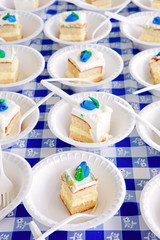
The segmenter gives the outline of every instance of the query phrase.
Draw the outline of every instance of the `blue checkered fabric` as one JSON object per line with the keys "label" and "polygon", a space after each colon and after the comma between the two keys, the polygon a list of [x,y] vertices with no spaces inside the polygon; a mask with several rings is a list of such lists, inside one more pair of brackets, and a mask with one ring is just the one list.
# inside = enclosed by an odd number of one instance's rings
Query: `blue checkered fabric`
{"label": "blue checkered fabric", "polygon": [[[48,239],[72,240],[145,240],[154,240],[158,239],[149,229],[144,222],[140,210],[139,201],[141,192],[146,182],[160,172],[160,153],[147,145],[143,141],[134,129],[130,135],[122,141],[101,151],[95,152],[107,158],[115,164],[121,172],[125,180],[127,192],[124,202],[122,206],[115,216],[105,223],[93,229],[89,229],[86,231],[57,231],[51,235]],[[110,87],[101,91],[112,93],[121,97],[128,101],[137,112],[149,104],[159,99],[148,92],[137,96],[132,94],[136,90],[141,87],[131,76],[128,69],[129,60],[140,50],[134,48],[133,43],[121,34],[118,21],[112,19],[112,30],[108,37],[99,41],[98,43],[111,48],[117,52],[122,56],[124,63],[124,68],[122,73],[112,82]],[[47,115],[52,106],[48,101],[40,107],[40,118],[36,126],[26,138],[20,140],[13,146],[5,150],[6,151],[18,154],[26,159],[32,167],[42,159],[52,154],[63,151],[74,150],[74,147],[61,141],[53,136],[48,127],[47,122]],[[0,239],[3,240],[34,240],[28,225],[32,218],[25,209],[22,202],[18,207],[0,222]],[[25,86],[21,93],[31,98],[37,102],[49,93],[40,83],[41,79],[49,78],[46,66],[44,70],[36,79]],[[52,41],[46,37],[43,31],[38,37],[30,41],[28,45],[38,50],[45,57],[46,65],[49,58],[54,52],[61,48],[57,43]],[[39,15],[44,21],[48,20],[52,15],[68,10],[77,10],[81,9],[70,3],[57,1]],[[126,16],[141,10],[131,2],[121,13]],[[56,85],[60,87],[68,93],[72,95],[72,91],[62,84],[56,83]],[[53,103],[57,102],[61,98],[57,97],[52,97]],[[42,231],[46,231],[47,227],[39,225]]]}

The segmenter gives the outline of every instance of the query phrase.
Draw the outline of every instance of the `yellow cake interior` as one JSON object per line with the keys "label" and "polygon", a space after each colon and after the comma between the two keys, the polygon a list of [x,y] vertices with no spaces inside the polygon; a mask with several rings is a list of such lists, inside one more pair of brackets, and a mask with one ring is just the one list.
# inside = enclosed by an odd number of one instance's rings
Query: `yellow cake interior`
{"label": "yellow cake interior", "polygon": [[144,29],[142,33],[139,37],[140,40],[147,42],[155,42],[160,43],[160,30],[156,29],[158,30],[148,29]]}
{"label": "yellow cake interior", "polygon": [[154,84],[159,84],[160,82],[160,60],[158,61],[154,61],[149,64],[150,66],[150,71],[152,75],[154,80]]}
{"label": "yellow cake interior", "polygon": [[86,2],[100,8],[110,8],[111,6],[111,0],[86,0]]}
{"label": "yellow cake interior", "polygon": [[80,71],[68,58],[68,63],[66,73],[66,77],[69,78],[83,78],[88,80],[92,82],[98,82],[103,80],[105,75],[103,71],[103,67],[101,66],[94,67],[94,68],[83,71]]}
{"label": "yellow cake interior", "polygon": [[1,62],[0,65],[0,84],[7,84],[16,82],[18,80],[19,72],[19,61],[17,57],[15,56],[12,62]]}
{"label": "yellow cake interior", "polygon": [[6,25],[8,24],[1,26],[0,27],[0,38],[1,36],[4,40],[9,41],[20,40],[22,37],[22,26],[20,24],[14,25],[15,24],[11,25]]}
{"label": "yellow cake interior", "polygon": [[152,4],[151,5],[152,8],[155,8],[160,9],[160,1],[158,0],[153,0]]}
{"label": "yellow cake interior", "polygon": [[83,120],[79,118],[76,116],[72,115],[72,121],[70,127],[70,133],[69,137],[74,140],[81,142],[92,143],[94,142],[93,138],[90,133],[90,130],[91,128],[88,123],[87,123]]}
{"label": "yellow cake interior", "polygon": [[72,193],[70,189],[69,189],[67,185],[63,180],[62,182],[61,191],[60,196],[62,200],[67,208],[71,215],[88,210],[94,207],[96,204],[98,193],[96,189],[96,184],[94,185],[81,190],[75,193]]}
{"label": "yellow cake interior", "polygon": [[87,38],[87,27],[88,23],[86,23],[82,25],[78,24],[73,24],[74,23],[70,24],[66,25],[68,26],[60,25],[59,24],[60,30],[59,38],[62,40],[67,41],[85,41]]}
{"label": "yellow cake interior", "polygon": [[15,125],[18,124],[19,121],[21,117],[21,115],[20,110],[12,119],[9,124],[6,128],[5,131],[5,135],[7,136],[11,133],[14,128]]}

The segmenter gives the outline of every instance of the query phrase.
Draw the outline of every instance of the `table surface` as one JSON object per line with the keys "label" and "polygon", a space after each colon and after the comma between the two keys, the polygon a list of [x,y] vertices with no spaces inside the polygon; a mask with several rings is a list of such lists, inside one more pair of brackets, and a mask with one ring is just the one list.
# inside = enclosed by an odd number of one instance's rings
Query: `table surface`
{"label": "table surface", "polygon": [[[141,215],[139,202],[142,189],[148,180],[160,172],[160,153],[147,145],[142,141],[135,128],[129,136],[122,141],[101,151],[96,151],[96,153],[101,155],[113,162],[121,172],[125,180],[127,192],[124,202],[122,206],[115,216],[105,223],[95,228],[84,231],[57,231],[50,236],[49,239],[86,240],[92,239],[93,240],[117,240],[142,239],[153,240],[158,239],[149,229],[146,225]],[[128,69],[128,65],[131,58],[140,51],[134,48],[133,43],[121,34],[118,21],[112,20],[112,30],[108,37],[96,43],[112,48],[122,56],[124,63],[124,67],[123,71],[111,84],[107,89],[100,90],[117,95],[128,101],[137,112],[142,109],[147,105],[159,99],[148,92],[138,96],[131,94],[141,86],[131,77]],[[48,101],[40,107],[40,119],[36,126],[26,138],[20,140],[10,148],[5,150],[19,155],[26,159],[32,167],[38,162],[44,158],[55,153],[71,150],[75,150],[76,148],[65,143],[53,136],[48,127],[47,122],[48,113],[51,108],[60,98],[56,96],[52,98],[52,103]],[[0,240],[34,239],[27,224],[33,219],[25,209],[22,203],[0,222]],[[34,48],[41,52],[45,59],[46,65],[49,58],[55,51],[61,48],[57,43],[50,40],[42,32],[39,36],[28,43],[29,46]],[[50,77],[45,66],[44,72],[36,79],[25,86],[21,93],[31,98],[37,102],[49,93],[40,83],[41,79]],[[59,1],[56,2],[39,14],[44,21],[56,14],[68,10],[78,10],[79,8],[72,4]],[[141,10],[132,3],[130,3],[121,13],[126,16]],[[70,94],[74,93],[70,89],[58,83],[55,84]],[[48,228],[40,224],[41,230],[45,230]]]}

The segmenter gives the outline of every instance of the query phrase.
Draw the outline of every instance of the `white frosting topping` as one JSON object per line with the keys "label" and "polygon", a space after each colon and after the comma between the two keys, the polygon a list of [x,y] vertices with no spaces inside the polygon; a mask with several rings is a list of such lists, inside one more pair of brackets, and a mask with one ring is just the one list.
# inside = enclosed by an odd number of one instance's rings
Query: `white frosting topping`
{"label": "white frosting topping", "polygon": [[77,51],[73,53],[71,57],[69,57],[69,59],[76,67],[78,69],[81,71],[83,71],[97,67],[101,66],[104,67],[105,65],[105,61],[102,53],[93,49],[84,49],[92,52],[92,54],[88,61],[86,62],[82,62],[80,59],[81,52]]}
{"label": "white frosting topping", "polygon": [[90,131],[91,136],[93,137],[93,141],[96,142],[100,142],[103,140],[107,140],[113,137],[110,134],[109,136],[110,128],[111,117],[113,110],[108,106],[104,105],[100,105],[100,107],[90,111],[83,108],[79,105],[79,106],[73,108],[71,113],[74,115],[87,122],[91,128]]}
{"label": "white frosting topping", "polygon": [[5,53],[5,57],[4,58],[0,58],[0,63],[3,62],[12,62],[16,54],[15,49],[13,47],[1,46],[0,45],[0,50],[3,50]]}
{"label": "white frosting topping", "polygon": [[5,17],[7,14],[7,12],[4,13],[1,13],[0,16],[0,24],[1,26],[6,25],[16,25],[18,23],[19,19],[19,18],[18,14],[15,14],[12,12],[9,14],[15,16],[16,20],[15,22],[11,22],[7,20],[4,20],[3,17]]}
{"label": "white frosting topping", "polygon": [[[94,175],[90,172],[88,177],[85,178],[81,181],[77,181],[74,176],[76,167],[73,167],[75,168],[71,168],[64,171],[66,172],[64,172],[62,177],[63,179],[66,183],[72,192],[75,193],[80,190],[94,185],[98,182]],[[67,177],[67,182],[66,180]]]}
{"label": "white frosting topping", "polygon": [[79,19],[75,20],[77,21],[71,22],[66,22],[65,19],[71,14],[72,14],[71,10],[70,12],[64,12],[62,13],[59,21],[60,25],[62,25],[66,26],[72,24],[80,24],[82,25],[86,23],[87,22],[86,17],[86,15],[83,11],[83,13],[79,11],[74,12],[79,16]]}
{"label": "white frosting topping", "polygon": [[[146,26],[146,28],[151,29],[155,30],[153,29],[157,30],[155,29],[160,29],[160,25],[158,24],[154,24],[153,21],[154,18],[157,17],[157,16],[151,18],[147,21]],[[159,17],[160,16],[158,16],[158,17]]]}
{"label": "white frosting topping", "polygon": [[8,109],[2,112],[0,110],[0,139],[4,138],[5,136],[5,129],[9,124],[12,119],[20,110],[20,106],[16,104],[16,103],[11,100],[5,99],[5,102],[8,107]]}
{"label": "white frosting topping", "polygon": [[14,0],[14,2],[16,10],[29,10],[36,9],[37,8],[37,4],[35,0]]}

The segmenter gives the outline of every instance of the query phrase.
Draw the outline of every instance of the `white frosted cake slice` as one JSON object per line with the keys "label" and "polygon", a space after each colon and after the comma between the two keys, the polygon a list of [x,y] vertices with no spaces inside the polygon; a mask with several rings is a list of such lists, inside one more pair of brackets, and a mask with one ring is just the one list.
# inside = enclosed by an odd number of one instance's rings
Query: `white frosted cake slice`
{"label": "white frosted cake slice", "polygon": [[4,137],[9,135],[12,131],[13,127],[14,129],[15,124],[17,124],[21,116],[20,110],[20,106],[15,103],[14,101],[7,99],[0,99],[0,139],[4,138]]}
{"label": "white frosted cake slice", "polygon": [[155,8],[160,9],[160,0],[153,0],[151,3],[151,8]]}
{"label": "white frosted cake slice", "polygon": [[22,27],[19,22],[19,18],[18,14],[11,13],[7,13],[7,14],[2,12],[0,15],[0,37],[7,41],[11,41],[18,40],[22,38]]}
{"label": "white frosted cake slice", "polygon": [[83,212],[92,208],[96,205],[98,195],[97,188],[98,179],[96,178],[95,177],[87,165],[86,161],[82,161],[78,166],[65,170],[61,177],[62,183],[60,196],[65,205],[70,213],[72,215],[76,213]]}
{"label": "white frosted cake slice", "polygon": [[66,77],[69,78],[83,78],[88,80],[92,82],[98,82],[104,79],[105,76],[104,71],[105,61],[102,53],[96,50],[92,50],[87,50],[81,51],[83,52],[78,51],[71,55],[68,59],[68,63],[66,73]]}
{"label": "white frosted cake slice", "polygon": [[156,16],[156,17],[149,19],[149,20],[146,24],[145,29],[144,29],[139,37],[140,40],[147,42],[153,42],[160,43],[160,16]]}
{"label": "white frosted cake slice", "polygon": [[78,11],[74,12],[65,12],[61,14],[61,18],[59,22],[60,33],[59,36],[60,39],[66,41],[83,41],[87,39],[87,29],[88,23],[86,19],[86,13]]}
{"label": "white frosted cake slice", "polygon": [[18,80],[19,70],[19,61],[16,55],[15,49],[12,47],[2,46],[4,47],[0,47],[0,84],[7,84],[16,82]]}
{"label": "white frosted cake slice", "polygon": [[86,2],[95,6],[99,8],[110,8],[111,6],[111,0],[86,0]]}
{"label": "white frosted cake slice", "polygon": [[18,10],[27,10],[25,11],[37,9],[39,6],[39,0],[14,0],[15,9]]}
{"label": "white frosted cake slice", "polygon": [[90,97],[89,96],[89,100],[85,100],[73,107],[71,112],[72,116],[72,119],[70,127],[70,135],[68,136],[74,140],[81,142],[91,143],[102,142],[106,141],[112,138],[112,135],[110,135],[110,128],[112,111],[114,111],[108,106],[99,104],[98,100],[94,98]]}
{"label": "white frosted cake slice", "polygon": [[150,74],[151,72],[154,82],[154,84],[159,84],[160,82],[160,51],[157,55],[152,58],[149,62],[150,70]]}

